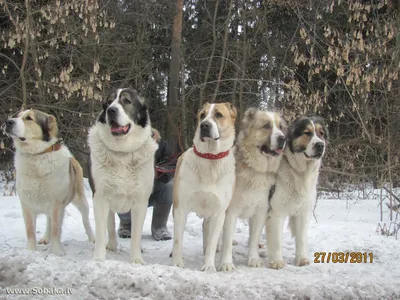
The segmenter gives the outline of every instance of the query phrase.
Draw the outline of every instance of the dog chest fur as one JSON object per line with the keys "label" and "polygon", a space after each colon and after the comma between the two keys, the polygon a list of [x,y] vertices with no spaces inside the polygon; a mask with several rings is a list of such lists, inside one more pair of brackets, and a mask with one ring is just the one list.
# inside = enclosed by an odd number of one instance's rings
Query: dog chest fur
{"label": "dog chest fur", "polygon": [[302,155],[304,154],[292,154],[287,150],[286,157],[282,161],[280,168],[277,175],[277,180],[276,189],[270,204],[272,208],[276,212],[288,215],[295,215],[304,209],[311,211],[316,200],[316,188],[320,164],[320,160],[313,160],[307,161],[296,156]]}
{"label": "dog chest fur", "polygon": [[[196,212],[199,217],[208,217],[213,214],[226,209],[230,202],[233,190],[232,184],[235,180],[235,163],[233,151],[225,158],[218,160],[210,160],[202,158],[198,158],[191,148],[185,154],[185,159],[182,164],[179,176],[184,177],[185,185],[178,186],[178,197],[181,199],[185,198],[184,204],[187,210]],[[207,170],[206,174],[203,170]]]}
{"label": "dog chest fur", "polygon": [[109,203],[112,210],[116,212],[126,212],[131,209],[136,200],[141,199],[143,192],[154,179],[154,153],[158,146],[150,136],[148,138],[138,150],[131,152],[116,152],[105,146],[100,138],[96,127],[92,127],[89,136],[89,143],[91,147],[91,157],[92,171],[96,192],[101,194],[103,199]]}
{"label": "dog chest fur", "polygon": [[[17,172],[17,179],[16,181],[18,194],[22,195],[21,201],[37,213],[43,213],[50,214],[54,200],[62,203],[70,199],[70,187],[69,166],[72,155],[66,147],[62,146],[60,150],[39,155],[22,154],[17,150],[15,160],[15,165]],[[59,195],[63,195],[62,199]]]}

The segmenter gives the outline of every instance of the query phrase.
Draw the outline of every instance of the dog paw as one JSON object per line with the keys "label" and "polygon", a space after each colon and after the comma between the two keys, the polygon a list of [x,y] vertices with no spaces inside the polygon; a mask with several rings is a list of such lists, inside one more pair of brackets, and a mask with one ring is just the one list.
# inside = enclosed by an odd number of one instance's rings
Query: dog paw
{"label": "dog paw", "polygon": [[178,259],[173,261],[173,266],[175,266],[181,268],[185,268],[185,267],[184,263],[182,259]]}
{"label": "dog paw", "polygon": [[302,258],[300,259],[296,259],[296,266],[305,266],[310,264],[310,262],[308,258]]}
{"label": "dog paw", "polygon": [[137,264],[144,265],[145,263],[145,262],[142,257],[135,257],[137,258],[132,258],[131,261],[133,264]]}
{"label": "dog paw", "polygon": [[208,264],[204,264],[201,269],[201,271],[208,272],[212,272],[216,271],[216,269],[214,265]]}
{"label": "dog paw", "polygon": [[252,258],[248,260],[248,266],[251,267],[256,268],[260,268],[262,265],[263,264],[260,258]]}
{"label": "dog paw", "polygon": [[235,267],[233,263],[231,262],[227,262],[225,263],[221,263],[221,265],[219,267],[219,271],[223,271],[226,272],[235,270]]}
{"label": "dog paw", "polygon": [[284,262],[281,260],[279,260],[275,262],[270,262],[269,264],[269,268],[279,270],[277,269],[282,269],[284,266]]}
{"label": "dog paw", "polygon": [[91,243],[95,243],[95,238],[92,234],[91,236],[88,236],[88,241]]}
{"label": "dog paw", "polygon": [[38,244],[42,244],[47,245],[50,243],[50,239],[47,237],[43,237],[43,238],[39,240]]}
{"label": "dog paw", "polygon": [[63,250],[61,246],[57,245],[50,247],[50,253],[55,254],[53,255],[61,256],[65,255],[65,251]]}
{"label": "dog paw", "polygon": [[111,241],[107,243],[106,248],[107,250],[111,251],[115,251],[117,250],[117,246],[118,246],[117,242],[111,242]]}

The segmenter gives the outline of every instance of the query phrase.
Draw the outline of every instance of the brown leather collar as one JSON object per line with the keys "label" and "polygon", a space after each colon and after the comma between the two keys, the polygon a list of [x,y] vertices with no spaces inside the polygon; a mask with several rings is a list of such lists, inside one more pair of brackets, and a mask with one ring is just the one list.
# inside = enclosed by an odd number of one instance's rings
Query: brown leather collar
{"label": "brown leather collar", "polygon": [[52,152],[55,151],[59,151],[57,150],[61,149],[62,145],[63,145],[62,141],[57,141],[56,143],[51,146],[47,148],[43,151],[37,154],[39,155]]}

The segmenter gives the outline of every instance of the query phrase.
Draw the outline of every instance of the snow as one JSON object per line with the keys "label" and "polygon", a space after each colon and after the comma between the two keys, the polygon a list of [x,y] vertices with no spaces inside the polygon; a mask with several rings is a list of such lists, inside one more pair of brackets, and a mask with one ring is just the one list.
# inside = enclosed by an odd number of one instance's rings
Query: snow
{"label": "snow", "polygon": [[[120,246],[116,253],[108,252],[106,262],[92,261],[94,245],[88,242],[77,209],[72,206],[68,207],[65,216],[62,239],[67,254],[61,258],[48,253],[48,245],[38,245],[38,252],[25,250],[26,243],[25,230],[18,196],[0,196],[0,299],[44,299],[46,295],[11,295],[6,293],[11,289],[27,289],[19,292],[38,292],[69,289],[70,294],[54,295],[50,299],[400,299],[400,242],[394,238],[377,235],[376,230],[379,219],[378,199],[350,201],[320,199],[316,211],[316,220],[312,221],[309,231],[309,250],[312,261],[314,252],[373,252],[373,263],[322,263],[301,267],[294,266],[294,241],[287,229],[284,234],[284,253],[285,267],[279,271],[265,268],[253,269],[246,266],[248,227],[246,220],[238,222],[235,238],[239,244],[234,247],[234,262],[237,269],[229,273],[217,272],[206,273],[199,271],[203,263],[201,228],[202,221],[194,214],[189,215],[184,237],[184,253],[186,269],[172,268],[170,255],[173,241],[159,242],[152,240],[150,230],[152,209],[149,208],[144,227],[142,244],[146,265],[132,265],[129,261],[130,239],[119,239]],[[38,217],[37,234],[38,239],[43,235],[45,228],[45,218],[42,214]],[[173,221],[171,215],[167,226],[173,231]],[[91,210],[90,220],[94,229],[94,218]],[[88,201],[92,205],[89,189],[87,190]],[[217,266],[220,260],[217,253]]]}

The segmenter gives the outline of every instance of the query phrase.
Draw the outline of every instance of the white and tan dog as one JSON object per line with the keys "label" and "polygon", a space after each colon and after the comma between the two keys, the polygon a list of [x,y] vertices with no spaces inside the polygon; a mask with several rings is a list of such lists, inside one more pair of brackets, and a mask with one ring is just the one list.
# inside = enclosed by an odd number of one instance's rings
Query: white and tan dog
{"label": "white and tan dog", "polygon": [[328,138],[328,131],[322,119],[318,117],[307,117],[303,116],[294,121],[289,127],[288,132],[288,146],[284,152],[284,156],[277,174],[275,191],[270,201],[270,207],[266,223],[269,268],[279,269],[284,266],[282,255],[282,236],[284,223],[286,216],[291,217],[289,223],[292,234],[295,238],[296,244],[295,265],[300,266],[309,264],[307,241],[309,224],[316,199],[316,190],[321,160],[325,152]]}
{"label": "white and tan dog", "polygon": [[94,195],[93,199],[96,227],[96,241],[94,258],[98,260],[104,260],[106,255],[106,244],[105,237],[107,228],[109,239],[107,246],[109,250],[116,251],[117,243],[115,228],[115,212],[122,213],[131,211],[132,218],[131,259],[133,263],[145,264],[141,252],[141,241],[143,224],[146,215],[149,197],[153,190],[154,170],[154,154],[158,147],[152,136],[152,132],[148,110],[143,101],[134,89],[119,89],[110,93],[103,105],[103,111],[95,124],[90,130],[88,140],[91,152],[90,157],[90,184]]}
{"label": "white and tan dog", "polygon": [[231,200],[235,183],[235,160],[232,148],[235,137],[235,121],[237,113],[236,109],[231,103],[224,103],[212,104],[206,103],[198,114],[198,124],[193,142],[194,146],[186,151],[179,159],[174,180],[174,204],[173,208],[174,224],[174,241],[172,257],[174,266],[184,267],[182,251],[183,234],[189,212],[196,212],[199,217],[203,217],[203,249],[205,256],[204,263],[202,270],[215,270],[215,257],[218,240],[223,226],[225,211]]}
{"label": "white and tan dog", "polygon": [[268,196],[271,188],[275,183],[276,175],[281,159],[286,140],[285,134],[286,130],[286,126],[285,122],[278,113],[263,111],[253,108],[249,108],[245,113],[235,150],[236,162],[236,185],[234,194],[231,202],[226,212],[223,234],[223,249],[220,270],[225,271],[229,271],[235,269],[232,259],[232,245],[237,217],[250,219],[250,230],[248,260],[249,267],[260,267],[262,263],[258,251],[258,244],[268,211]]}
{"label": "white and tan dog", "polygon": [[78,162],[58,137],[58,128],[55,116],[36,110],[27,110],[19,113],[17,117],[8,119],[5,126],[5,133],[12,137],[16,150],[15,157],[16,179],[17,192],[20,199],[26,228],[27,240],[27,249],[36,250],[36,220],[37,214],[43,213],[47,215],[47,223],[45,235],[38,244],[50,244],[50,252],[56,255],[61,255],[65,254],[60,238],[65,208],[71,202],[81,211],[83,223],[90,242],[94,242],[94,236],[88,219],[89,211],[88,203],[84,193],[83,174],[82,169]]}

